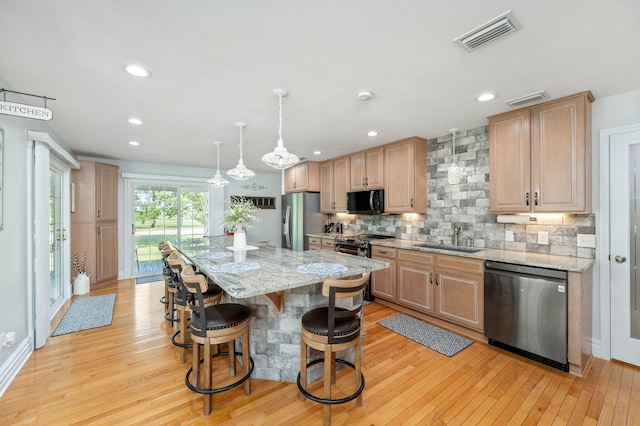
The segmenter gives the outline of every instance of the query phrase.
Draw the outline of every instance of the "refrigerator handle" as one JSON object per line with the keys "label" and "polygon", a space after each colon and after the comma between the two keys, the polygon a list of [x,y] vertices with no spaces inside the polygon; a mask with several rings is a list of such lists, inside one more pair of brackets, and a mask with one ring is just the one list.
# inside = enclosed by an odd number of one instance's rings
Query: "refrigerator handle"
{"label": "refrigerator handle", "polygon": [[284,224],[284,233],[286,244],[286,248],[291,249],[290,225],[291,213],[291,207],[289,204],[286,208]]}

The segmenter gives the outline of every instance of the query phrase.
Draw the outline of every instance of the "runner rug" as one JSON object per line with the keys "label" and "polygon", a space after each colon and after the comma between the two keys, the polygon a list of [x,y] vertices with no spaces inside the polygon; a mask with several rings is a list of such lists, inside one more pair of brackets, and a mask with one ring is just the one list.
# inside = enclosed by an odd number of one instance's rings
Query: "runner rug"
{"label": "runner rug", "polygon": [[73,302],[64,315],[61,321],[55,330],[51,335],[52,337],[95,328],[111,325],[116,293],[104,295],[78,298]]}
{"label": "runner rug", "polygon": [[473,341],[458,335],[449,332],[440,328],[404,314],[399,314],[379,322],[378,324],[427,347],[449,357],[453,356],[473,343]]}

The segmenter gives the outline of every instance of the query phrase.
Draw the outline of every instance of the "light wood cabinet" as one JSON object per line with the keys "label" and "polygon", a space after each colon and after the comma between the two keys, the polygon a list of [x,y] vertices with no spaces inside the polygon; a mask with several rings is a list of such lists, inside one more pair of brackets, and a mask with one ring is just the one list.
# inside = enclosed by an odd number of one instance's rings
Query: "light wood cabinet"
{"label": "light wood cabinet", "polygon": [[323,250],[335,251],[335,242],[334,238],[322,238],[322,242],[321,245]]}
{"label": "light wood cabinet", "polygon": [[87,253],[86,264],[91,283],[96,283],[117,278],[118,274],[118,226],[117,222],[118,202],[118,166],[88,161],[80,161],[80,169],[72,171],[71,177],[75,190],[75,210],[71,214],[71,250],[76,252],[81,262],[85,252]]}
{"label": "light wood cabinet", "polygon": [[358,191],[372,189],[380,189],[384,187],[384,146],[378,147],[355,153],[350,155],[350,191]]}
{"label": "light wood cabinet", "polygon": [[346,212],[346,196],[349,186],[349,170],[350,168],[349,157],[345,156],[320,163],[319,169],[320,177],[320,212],[329,214]]}
{"label": "light wood cabinet", "polygon": [[384,146],[384,167],[385,213],[426,213],[426,198],[427,184],[426,180],[427,142],[424,138],[413,137]]}
{"label": "light wood cabinet", "polygon": [[384,269],[373,272],[371,278],[371,291],[374,296],[390,300],[395,301],[396,297],[396,255],[397,251],[395,248],[391,248],[376,246],[372,246],[372,259],[379,259],[387,262],[390,264],[389,268]]}
{"label": "light wood cabinet", "polygon": [[285,193],[300,192],[320,192],[319,162],[306,161],[306,162],[299,163],[285,170]]}
{"label": "light wood cabinet", "polygon": [[307,244],[308,250],[318,250],[322,249],[322,239],[319,237],[313,237],[309,236],[308,238],[307,236]]}
{"label": "light wood cabinet", "polygon": [[591,104],[595,99],[589,91],[572,96],[495,116],[489,117],[490,171],[490,211],[505,213],[547,213],[552,212],[591,213]]}
{"label": "light wood cabinet", "polygon": [[393,266],[387,270],[375,271],[372,281],[372,293],[376,296],[412,310],[428,314],[453,323],[482,332],[484,325],[484,260],[409,250],[373,246],[372,258],[393,262]]}

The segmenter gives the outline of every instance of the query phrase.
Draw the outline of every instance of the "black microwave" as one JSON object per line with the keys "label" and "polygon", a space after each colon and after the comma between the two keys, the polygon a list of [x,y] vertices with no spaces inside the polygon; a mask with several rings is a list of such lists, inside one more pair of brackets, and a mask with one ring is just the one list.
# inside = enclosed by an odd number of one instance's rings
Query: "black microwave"
{"label": "black microwave", "polygon": [[378,189],[376,190],[360,191],[347,193],[347,213],[354,214],[367,214],[371,215],[384,213],[384,189]]}

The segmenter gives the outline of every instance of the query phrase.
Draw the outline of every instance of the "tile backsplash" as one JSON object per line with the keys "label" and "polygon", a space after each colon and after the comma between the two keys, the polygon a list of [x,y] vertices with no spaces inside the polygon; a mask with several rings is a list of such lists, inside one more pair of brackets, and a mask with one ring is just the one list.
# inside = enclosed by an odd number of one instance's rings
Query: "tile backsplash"
{"label": "tile backsplash", "polygon": [[[461,226],[463,230],[459,234],[459,245],[468,245],[469,237],[474,239],[473,246],[480,247],[591,258],[595,257],[595,248],[577,247],[577,234],[595,235],[595,215],[560,215],[538,216],[537,221],[524,224],[511,224],[497,223],[497,215],[489,212],[489,156],[488,125],[479,128],[456,132],[456,163],[464,168],[464,175],[461,184],[450,185],[447,180],[447,170],[452,161],[452,134],[428,140],[427,154],[427,215],[336,215],[333,220],[345,224],[344,233],[373,233],[391,235],[399,238],[449,244],[453,243],[453,224]],[[538,244],[538,232],[548,232],[548,244]],[[513,232],[513,241],[507,241],[507,231]]]}

